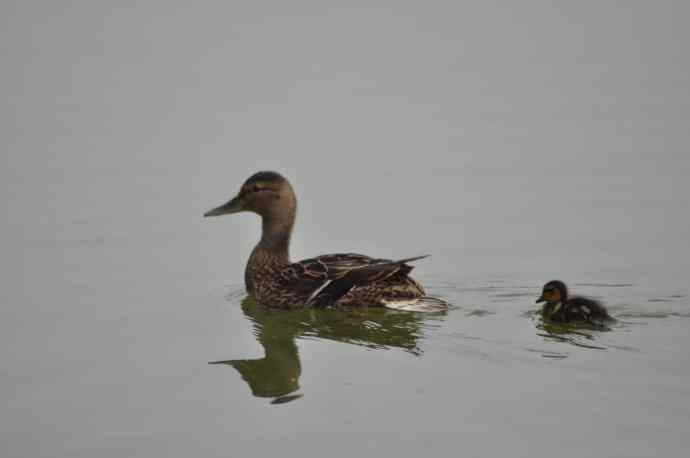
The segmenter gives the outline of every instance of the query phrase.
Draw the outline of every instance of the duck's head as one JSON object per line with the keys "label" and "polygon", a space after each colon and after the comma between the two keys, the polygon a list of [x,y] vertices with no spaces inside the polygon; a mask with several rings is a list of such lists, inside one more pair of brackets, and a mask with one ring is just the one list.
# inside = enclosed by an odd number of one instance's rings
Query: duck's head
{"label": "duck's head", "polygon": [[203,217],[218,216],[248,211],[256,213],[266,219],[283,219],[293,217],[296,207],[296,198],[290,183],[281,175],[275,172],[265,171],[254,174],[245,181],[237,195],[228,202],[205,213]]}
{"label": "duck's head", "polygon": [[541,296],[536,300],[536,303],[546,302],[548,304],[556,304],[563,301],[567,300],[567,288],[564,282],[558,280],[554,280],[545,284],[543,287]]}

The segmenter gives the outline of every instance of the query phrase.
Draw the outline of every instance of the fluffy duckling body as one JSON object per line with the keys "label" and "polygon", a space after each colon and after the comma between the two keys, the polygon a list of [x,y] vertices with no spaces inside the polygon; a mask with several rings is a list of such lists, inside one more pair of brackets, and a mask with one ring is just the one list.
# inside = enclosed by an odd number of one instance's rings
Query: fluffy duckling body
{"label": "fluffy duckling body", "polygon": [[297,200],[289,181],[276,172],[259,172],[250,177],[243,185],[238,195],[225,204],[207,212],[204,216],[217,216],[249,211],[258,214],[262,220],[262,237],[250,256],[245,269],[245,282],[247,291],[259,304],[281,308],[383,306],[396,309],[425,311],[443,309],[448,307],[444,300],[426,296],[422,286],[408,275],[413,267],[407,264],[424,257],[409,258],[398,260],[378,259],[359,254],[348,253],[324,255],[294,263],[289,259],[289,246],[296,216]]}
{"label": "fluffy duckling body", "polygon": [[542,293],[535,303],[545,303],[542,309],[542,314],[544,318],[554,322],[568,323],[575,322],[586,322],[596,324],[600,324],[605,321],[612,319],[604,306],[599,302],[593,299],[579,296],[569,296],[567,287],[564,282],[557,280],[546,283],[543,287]]}

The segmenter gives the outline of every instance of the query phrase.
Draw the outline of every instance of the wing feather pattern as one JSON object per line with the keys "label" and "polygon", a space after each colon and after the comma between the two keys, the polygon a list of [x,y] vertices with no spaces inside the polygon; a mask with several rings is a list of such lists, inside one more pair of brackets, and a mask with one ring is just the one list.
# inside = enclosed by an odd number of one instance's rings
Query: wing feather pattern
{"label": "wing feather pattern", "polygon": [[284,286],[297,291],[307,297],[306,307],[326,307],[334,305],[336,301],[345,295],[354,287],[368,284],[383,280],[395,274],[406,275],[414,268],[407,263],[428,257],[422,256],[397,260],[377,259],[357,254],[349,253],[347,254],[334,254],[320,256],[292,264],[284,269],[281,273],[281,278]]}

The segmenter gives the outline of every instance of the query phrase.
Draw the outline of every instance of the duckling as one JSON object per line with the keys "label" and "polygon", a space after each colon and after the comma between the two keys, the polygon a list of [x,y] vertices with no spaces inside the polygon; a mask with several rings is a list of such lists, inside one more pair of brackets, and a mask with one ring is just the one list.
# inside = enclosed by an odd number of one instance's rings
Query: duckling
{"label": "duckling", "polygon": [[236,196],[226,203],[205,213],[205,217],[251,212],[260,216],[262,221],[262,237],[249,257],[245,271],[245,283],[247,291],[259,304],[281,308],[299,308],[381,306],[405,310],[428,311],[445,309],[449,305],[441,299],[427,296],[423,287],[408,275],[413,268],[409,263],[425,258],[421,256],[397,260],[379,259],[359,254],[349,253],[323,255],[293,263],[289,259],[289,247],[297,212],[297,198],[289,181],[277,172],[263,171],[255,174],[247,179]]}
{"label": "duckling", "polygon": [[600,324],[604,321],[612,319],[603,305],[594,299],[578,296],[569,297],[567,287],[564,282],[557,280],[546,283],[543,287],[542,294],[536,301],[536,303],[546,302],[542,310],[543,317],[551,321],[565,323],[582,321],[596,324]]}

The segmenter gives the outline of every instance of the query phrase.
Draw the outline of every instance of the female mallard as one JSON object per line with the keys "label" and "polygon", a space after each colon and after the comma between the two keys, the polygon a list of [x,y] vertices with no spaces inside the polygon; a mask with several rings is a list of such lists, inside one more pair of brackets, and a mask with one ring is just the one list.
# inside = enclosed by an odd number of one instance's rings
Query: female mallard
{"label": "female mallard", "polygon": [[289,261],[289,246],[296,215],[297,202],[295,194],[289,182],[280,174],[273,172],[259,172],[250,177],[243,185],[238,195],[225,204],[207,212],[204,216],[216,216],[248,211],[258,214],[262,219],[262,237],[250,255],[245,272],[245,282],[248,293],[260,304],[283,308],[314,307],[382,306],[406,310],[430,310],[446,308],[447,304],[442,300],[426,296],[423,287],[408,275],[412,268],[408,263],[426,256],[398,260],[376,259],[358,254],[333,254],[320,256],[295,263]]}
{"label": "female mallard", "polygon": [[600,324],[604,321],[612,319],[603,305],[597,301],[589,298],[577,296],[569,297],[567,287],[564,282],[557,280],[546,283],[543,287],[542,294],[536,301],[536,303],[546,302],[542,310],[543,317],[554,322],[587,322],[596,324]]}

